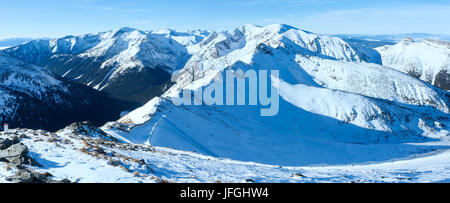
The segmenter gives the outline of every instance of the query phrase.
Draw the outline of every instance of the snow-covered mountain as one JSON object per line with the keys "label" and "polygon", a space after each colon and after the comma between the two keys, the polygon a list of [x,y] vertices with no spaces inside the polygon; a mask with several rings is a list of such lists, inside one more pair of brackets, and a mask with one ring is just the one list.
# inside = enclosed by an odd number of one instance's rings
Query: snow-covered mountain
{"label": "snow-covered mountain", "polygon": [[342,38],[345,42],[349,43],[352,48],[353,48],[363,61],[370,63],[374,63],[377,64],[382,65],[382,61],[380,53],[376,50],[376,48],[387,45],[391,45],[396,44],[388,41],[376,41],[372,40],[356,39],[355,39],[351,37],[347,38]]}
{"label": "snow-covered mountain", "polygon": [[[22,175],[35,176],[40,181],[101,182],[377,182],[449,182],[450,94],[409,74],[395,65],[416,60],[425,69],[433,70],[445,55],[446,43],[429,40],[419,43],[404,41],[397,45],[355,40],[351,41],[312,33],[286,25],[261,26],[246,25],[226,32],[191,31],[184,33],[168,29],[146,32],[128,28],[101,33],[47,40],[37,40],[0,51],[0,122],[19,123],[20,127],[58,129],[65,123],[82,119],[97,122],[73,124],[55,133],[39,130],[15,129],[7,133],[0,133],[0,155],[13,148],[12,143],[20,144],[28,159],[36,161],[40,166],[25,165],[17,167],[0,158],[0,182],[31,181]],[[269,107],[263,104],[227,106],[213,105],[175,105],[172,99],[179,96],[185,90],[196,92],[213,86],[215,77],[231,69],[235,77],[245,77],[240,70],[279,70],[279,77],[270,77],[271,94],[280,93],[278,114],[272,117],[261,117],[261,109]],[[129,101],[147,102],[143,106],[99,129],[94,126],[108,119],[115,119],[127,104],[106,97],[92,88]],[[392,64],[386,63],[385,55],[395,59]],[[193,94],[196,103],[202,99]],[[43,178],[43,174],[51,174],[51,178]],[[231,81],[224,80],[224,87]],[[249,92],[250,84],[244,91]]]}
{"label": "snow-covered mountain", "polygon": [[13,127],[23,127],[44,129],[51,130],[57,130],[75,121],[79,121],[83,119],[91,120],[99,126],[114,117],[118,118],[121,112],[132,106],[123,102],[116,101],[89,88],[59,80],[49,71],[41,67],[24,62],[0,52],[0,123],[8,123]]}
{"label": "snow-covered mountain", "polygon": [[182,33],[169,30],[146,32],[130,28],[123,28],[118,30],[79,36],[69,36],[57,39],[31,41],[27,43],[4,50],[5,53],[31,63],[45,67],[64,78],[103,91],[116,98],[128,101],[139,102],[145,102],[154,97],[161,94],[169,84],[171,73],[175,70],[182,68],[190,56],[188,48],[209,33],[197,31]]}
{"label": "snow-covered mountain", "polygon": [[445,90],[450,90],[450,42],[428,39],[416,43],[412,38],[406,38],[397,44],[390,46],[383,46],[375,49],[380,53],[383,65],[385,65],[396,69],[400,71],[411,75]]}
{"label": "snow-covered mountain", "polygon": [[[212,34],[199,43],[190,48],[194,54],[182,69],[177,72],[176,84],[160,97],[151,100],[145,105],[122,118],[117,122],[107,124],[103,128],[106,132],[123,141],[199,152],[207,155],[230,158],[237,160],[286,165],[293,165],[329,163],[336,164],[370,161],[370,156],[356,156],[357,151],[350,150],[369,143],[403,143],[409,141],[416,142],[448,136],[450,104],[448,93],[408,75],[384,66],[363,62],[359,55],[349,44],[338,38],[322,36],[285,25],[272,25],[264,27],[246,25],[231,31]],[[260,117],[260,106],[209,106],[205,105],[177,106],[172,103],[171,98],[176,97],[185,89],[194,91],[212,84],[215,77],[227,70],[234,70],[237,77],[244,77],[236,70],[279,70],[280,79],[272,78],[272,85],[281,94],[279,114],[273,117]],[[196,68],[199,62],[203,64],[201,69]]]}
{"label": "snow-covered mountain", "polygon": [[191,46],[196,44],[203,40],[206,37],[212,33],[214,33],[213,31],[195,30],[190,31],[186,32],[179,32],[175,30],[171,29],[160,29],[162,30],[150,31],[150,33],[162,35],[168,38],[172,39],[176,41],[180,44],[186,47],[190,48]]}

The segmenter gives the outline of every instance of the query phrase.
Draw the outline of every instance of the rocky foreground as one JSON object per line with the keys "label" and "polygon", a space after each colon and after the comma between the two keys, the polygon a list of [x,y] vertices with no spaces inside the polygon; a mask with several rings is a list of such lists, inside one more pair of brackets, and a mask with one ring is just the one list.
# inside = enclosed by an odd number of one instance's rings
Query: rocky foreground
{"label": "rocky foreground", "polygon": [[[41,130],[19,129],[14,129],[7,133],[0,133],[0,162],[6,165],[4,170],[15,175],[5,177],[6,182],[23,183],[72,183],[67,179],[59,179],[47,171],[48,160],[45,160],[41,157],[30,151],[27,145],[37,147],[44,145],[50,148],[54,147],[66,150],[72,150],[77,153],[85,155],[84,158],[105,162],[110,166],[119,168],[135,177],[148,177],[154,171],[142,160],[128,157],[106,149],[107,147],[124,150],[143,151],[153,151],[150,147],[139,146],[135,145],[120,143],[114,138],[110,137],[89,123],[75,123],[58,133],[53,133]],[[156,182],[165,182],[155,177],[151,177]],[[51,149],[44,149],[43,150],[48,151]],[[32,158],[34,154],[37,158]],[[141,174],[142,171],[147,174]]]}
{"label": "rocky foreground", "polygon": [[41,165],[28,155],[29,151],[28,147],[22,143],[21,144],[20,138],[24,139],[28,137],[24,134],[20,134],[18,137],[16,133],[5,133],[2,135],[11,138],[0,138],[0,162],[3,162],[7,164],[5,168],[6,172],[11,170],[15,171],[15,174],[6,178],[7,181],[17,183],[69,183],[69,180],[56,181],[50,177],[54,176],[49,173],[40,173],[35,171],[27,166],[35,166],[40,167]]}
{"label": "rocky foreground", "polygon": [[292,167],[267,165],[223,159],[202,155],[192,152],[177,151],[172,149],[125,143],[121,142],[88,123],[77,123],[55,133],[40,130],[18,129],[11,130],[7,133],[0,133],[0,182],[9,183],[165,183],[169,182],[190,183],[207,182],[211,183],[220,182],[258,183],[273,182],[299,183],[306,182],[450,182],[450,140],[446,139],[439,141],[424,143],[393,145],[363,145],[364,149],[375,151],[381,147],[396,157],[392,159],[375,163],[360,163],[332,166]]}

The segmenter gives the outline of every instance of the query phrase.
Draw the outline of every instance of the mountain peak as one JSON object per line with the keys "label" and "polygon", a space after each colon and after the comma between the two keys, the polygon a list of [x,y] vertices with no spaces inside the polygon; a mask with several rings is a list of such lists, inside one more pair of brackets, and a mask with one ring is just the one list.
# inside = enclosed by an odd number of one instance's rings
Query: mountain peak
{"label": "mountain peak", "polygon": [[173,29],[167,28],[162,28],[164,29],[160,29],[152,32],[152,33],[159,34],[169,34],[169,35],[174,33],[177,32]]}
{"label": "mountain peak", "polygon": [[121,28],[117,30],[113,31],[114,35],[114,37],[115,37],[119,36],[123,34],[135,32],[139,32],[143,34],[144,34],[144,32],[134,28],[126,27],[122,27],[124,28]]}
{"label": "mountain peak", "polygon": [[119,29],[116,31],[125,32],[132,32],[137,30],[137,29],[129,27],[124,27]]}
{"label": "mountain peak", "polygon": [[237,30],[244,31],[251,31],[255,30],[262,29],[279,33],[280,34],[281,34],[287,31],[294,29],[294,30],[298,30],[299,29],[292,26],[284,24],[273,24],[265,26],[262,26],[250,24],[246,24],[238,28],[237,29]]}
{"label": "mountain peak", "polygon": [[276,30],[280,33],[283,33],[290,30],[295,29],[293,30],[297,30],[299,29],[292,26],[284,24],[271,24],[273,25],[269,25],[265,27],[271,29]]}
{"label": "mountain peak", "polygon": [[414,43],[415,42],[413,38],[408,36],[404,38],[403,38],[401,42],[404,43]]}

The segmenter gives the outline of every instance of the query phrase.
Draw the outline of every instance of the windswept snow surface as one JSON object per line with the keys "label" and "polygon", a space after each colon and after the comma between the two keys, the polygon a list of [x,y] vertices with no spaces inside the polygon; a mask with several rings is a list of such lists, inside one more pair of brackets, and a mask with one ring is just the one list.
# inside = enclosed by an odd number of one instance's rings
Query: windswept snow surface
{"label": "windswept snow surface", "polygon": [[[55,134],[43,131],[37,131],[22,129],[12,130],[13,133],[26,135],[30,137],[21,140],[30,150],[29,155],[43,167],[29,167],[34,170],[43,173],[51,173],[53,179],[58,180],[68,179],[72,182],[83,183],[144,183],[167,182],[190,183],[218,182],[229,183],[245,183],[249,181],[259,183],[293,183],[316,182],[322,183],[337,182],[390,182],[406,183],[417,182],[450,182],[450,142],[446,140],[423,144],[405,144],[405,148],[398,145],[386,145],[382,148],[391,148],[390,153],[401,155],[410,153],[403,149],[408,148],[420,151],[421,155],[412,155],[399,159],[392,159],[377,163],[370,163],[329,166],[321,165],[317,166],[289,167],[274,165],[267,165],[251,162],[244,162],[207,156],[191,152],[186,152],[165,148],[140,145],[118,143],[100,139],[90,133],[82,135],[73,132],[69,127]],[[8,183],[7,178],[13,175],[17,170],[0,161],[0,183]],[[378,145],[366,145],[358,148],[362,156],[371,154],[370,148],[380,149]],[[11,135],[0,134],[0,138],[5,138]],[[384,152],[377,155],[383,156]]]}
{"label": "windswept snow surface", "polygon": [[[192,47],[198,50],[178,73],[176,84],[161,97],[153,99],[143,107],[132,112],[116,122],[105,125],[103,129],[113,136],[125,142],[144,144],[197,152],[211,156],[270,164],[295,166],[319,164],[341,164],[364,163],[370,161],[385,161],[395,158],[403,158],[421,151],[401,143],[412,142],[420,143],[434,141],[448,137],[449,133],[449,98],[447,93],[412,77],[387,67],[362,62],[356,52],[346,43],[340,39],[322,36],[285,25],[274,25],[263,27],[247,25],[234,30],[211,35]],[[280,87],[274,86],[281,95],[279,113],[273,117],[260,117],[260,110],[263,106],[175,106],[170,98],[178,96],[183,89],[196,90],[210,85],[217,74],[221,74],[226,70],[239,70],[280,70]],[[202,63],[201,69],[196,69],[198,62]],[[193,83],[192,70],[195,70]],[[272,82],[276,82],[277,78],[272,78]],[[403,153],[392,153],[399,150]],[[244,77],[237,72],[237,76]]]}

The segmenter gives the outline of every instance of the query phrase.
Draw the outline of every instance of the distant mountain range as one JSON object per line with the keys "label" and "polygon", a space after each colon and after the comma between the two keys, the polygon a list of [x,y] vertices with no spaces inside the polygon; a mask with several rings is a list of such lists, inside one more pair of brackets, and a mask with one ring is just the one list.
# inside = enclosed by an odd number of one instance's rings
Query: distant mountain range
{"label": "distant mountain range", "polygon": [[0,123],[9,123],[11,128],[23,127],[24,128],[54,130],[60,129],[72,122],[90,120],[97,125],[101,125],[113,118],[119,118],[122,111],[130,110],[137,105],[130,103],[113,99],[99,92],[84,86],[63,81],[59,79],[52,73],[48,70],[19,60],[0,52]]}
{"label": "distant mountain range", "polygon": [[146,32],[130,28],[125,28],[117,30],[79,36],[69,36],[57,39],[47,39],[35,40],[3,50],[8,54],[21,60],[41,66],[50,70],[60,77],[102,91],[115,98],[143,104],[150,99],[163,93],[168,87],[172,72],[183,67],[190,56],[189,47],[203,39],[209,33],[200,31],[193,31],[189,33],[181,33],[170,30],[163,30],[152,32]]}
{"label": "distant mountain range", "polygon": [[7,39],[4,39],[0,40],[0,48],[3,47],[9,47],[16,46],[29,41],[33,40],[33,38],[11,38]]}
{"label": "distant mountain range", "polygon": [[377,42],[392,43],[397,43],[407,37],[417,41],[421,41],[425,39],[432,39],[439,40],[450,41],[450,35],[441,35],[422,33],[409,33],[405,34],[397,34],[375,35],[353,34],[336,34],[331,36],[339,37],[345,40],[360,40]]}

